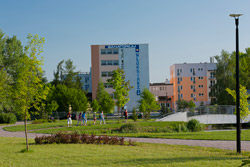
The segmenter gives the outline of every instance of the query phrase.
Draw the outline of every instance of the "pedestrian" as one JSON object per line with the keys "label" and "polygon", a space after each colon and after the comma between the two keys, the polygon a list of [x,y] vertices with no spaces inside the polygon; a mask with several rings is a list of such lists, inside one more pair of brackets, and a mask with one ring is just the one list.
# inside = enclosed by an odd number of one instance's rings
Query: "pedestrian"
{"label": "pedestrian", "polygon": [[82,117],[83,125],[87,125],[87,121],[86,112],[84,111],[82,115]]}
{"label": "pedestrian", "polygon": [[127,123],[128,117],[128,113],[127,109],[125,109],[124,113],[125,119],[126,124]]}
{"label": "pedestrian", "polygon": [[67,119],[68,127],[72,126],[72,119],[71,118],[72,116],[70,112],[68,112],[67,117]]}
{"label": "pedestrian", "polygon": [[100,113],[100,123],[101,125],[103,121],[103,124],[107,124],[105,122],[103,111]]}
{"label": "pedestrian", "polygon": [[78,126],[79,122],[81,126],[82,116],[82,115],[81,111],[78,117],[78,119],[77,126]]}
{"label": "pedestrian", "polygon": [[93,113],[93,118],[94,124],[95,126],[96,120],[96,112]]}

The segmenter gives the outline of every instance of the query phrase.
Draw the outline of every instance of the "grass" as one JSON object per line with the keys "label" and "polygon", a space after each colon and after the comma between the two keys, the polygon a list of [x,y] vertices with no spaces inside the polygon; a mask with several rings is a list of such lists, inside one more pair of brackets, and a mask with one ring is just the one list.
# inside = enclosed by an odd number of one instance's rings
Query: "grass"
{"label": "grass", "polygon": [[[177,122],[157,122],[152,120],[148,121],[143,121],[141,120],[135,124],[146,129],[155,129],[155,131],[151,132],[126,133],[122,133],[116,130],[125,124],[121,120],[119,124],[117,121],[111,120],[107,121],[107,124],[103,125],[100,125],[98,120],[96,125],[93,125],[93,122],[91,121],[88,122],[88,126],[75,126],[68,128],[66,120],[62,121],[58,121],[54,123],[32,124],[28,125],[28,130],[33,130],[32,133],[46,133],[51,134],[59,132],[70,132],[77,131],[80,133],[102,135],[104,134],[112,136],[134,137],[157,138],[182,139],[210,140],[236,140],[236,130],[228,131],[196,132],[183,132],[175,133],[177,132],[168,133],[161,133],[162,128],[173,127]],[[242,130],[241,135],[241,139],[246,141],[250,141],[250,130]],[[24,131],[24,126],[15,126],[11,127],[6,127],[3,129],[10,131]],[[73,121],[73,124],[76,125],[76,121]],[[132,120],[129,121],[132,122]]]}
{"label": "grass", "polygon": [[3,167],[11,166],[18,167],[42,166],[40,167],[56,166],[105,166],[113,167],[118,166],[122,167],[125,166],[147,166],[151,167],[155,166],[160,167],[188,167],[186,166],[198,167],[202,166],[207,167],[221,166],[226,167],[233,167],[241,165],[242,160],[247,158],[250,152],[245,152],[244,155],[237,155],[231,151],[209,148],[182,146],[159,144],[139,144],[136,146],[124,146],[80,144],[66,144],[34,145],[34,140],[29,140],[31,144],[29,148],[33,151],[21,153],[20,151],[25,148],[25,139],[17,138],[8,138],[0,137],[0,146],[1,150],[0,155],[0,166]]}

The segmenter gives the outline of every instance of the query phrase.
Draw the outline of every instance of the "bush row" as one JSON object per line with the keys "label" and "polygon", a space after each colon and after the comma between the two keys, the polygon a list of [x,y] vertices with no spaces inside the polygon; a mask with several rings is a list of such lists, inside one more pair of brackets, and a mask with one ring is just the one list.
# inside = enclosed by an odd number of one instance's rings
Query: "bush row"
{"label": "bush row", "polygon": [[15,114],[11,113],[0,113],[0,123],[9,123],[13,124],[16,123],[17,119]]}
{"label": "bush row", "polygon": [[196,131],[200,131],[204,130],[204,127],[206,127],[197,120],[193,119],[194,120],[191,120],[187,123],[178,123],[171,125],[173,126],[159,127],[142,127],[135,123],[131,123],[125,124],[120,127],[119,132],[124,133],[135,133],[140,132],[157,133],[161,133],[178,132],[186,132],[190,131],[194,132]]}
{"label": "bush row", "polygon": [[[82,134],[78,134],[77,132],[71,134],[67,134],[59,132],[60,133],[53,134],[50,136],[46,136],[36,137],[35,139],[35,143],[38,144],[54,144],[52,143],[61,144],[68,144],[72,143],[77,144],[83,143],[81,144],[100,144],[119,145],[125,145],[125,141],[123,137],[118,137],[100,136]],[[135,145],[135,142],[134,142],[130,140],[128,143],[128,145]]]}

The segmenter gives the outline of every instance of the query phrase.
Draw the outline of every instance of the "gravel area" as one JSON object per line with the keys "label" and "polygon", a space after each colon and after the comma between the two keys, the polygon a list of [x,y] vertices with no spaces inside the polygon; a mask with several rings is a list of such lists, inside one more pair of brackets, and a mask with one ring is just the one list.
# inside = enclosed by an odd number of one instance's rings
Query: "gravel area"
{"label": "gravel area", "polygon": [[[130,140],[138,142],[149,143],[169,144],[176,145],[184,145],[193,146],[210,147],[223,149],[232,150],[236,150],[236,141],[228,141],[208,140],[193,140],[173,139],[167,139],[147,138],[134,138],[126,137],[125,140]],[[15,126],[13,125],[7,125],[5,126],[0,126],[0,137],[25,137],[24,132],[10,132],[3,130],[3,127],[10,126]],[[250,151],[250,141],[242,141],[241,144],[241,149],[245,151]],[[36,136],[40,136],[45,135],[47,134],[40,134],[32,133],[28,133],[28,138],[35,138]],[[25,123],[21,122],[18,122],[14,125],[22,125]]]}

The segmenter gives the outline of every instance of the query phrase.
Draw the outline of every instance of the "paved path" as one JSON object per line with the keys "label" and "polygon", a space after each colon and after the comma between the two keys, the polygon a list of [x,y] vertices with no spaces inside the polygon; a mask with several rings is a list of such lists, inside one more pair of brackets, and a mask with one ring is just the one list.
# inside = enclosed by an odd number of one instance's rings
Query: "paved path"
{"label": "paved path", "polygon": [[[125,139],[128,141],[130,139],[137,142],[150,143],[168,144],[177,145],[199,146],[204,147],[212,147],[216,148],[232,150],[236,150],[236,141],[228,141],[208,140],[193,140],[173,139],[168,139],[148,138],[134,138],[126,137]],[[12,132],[4,131],[3,128],[7,126],[0,126],[0,137],[25,137],[24,132]],[[250,141],[243,141],[242,140],[241,145],[242,150],[249,151],[250,151]],[[44,134],[28,133],[28,138],[35,138],[36,136],[40,136],[47,135],[49,134]],[[23,122],[17,122],[16,125],[23,125]],[[6,125],[9,126],[14,126],[12,125]]]}

